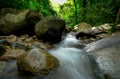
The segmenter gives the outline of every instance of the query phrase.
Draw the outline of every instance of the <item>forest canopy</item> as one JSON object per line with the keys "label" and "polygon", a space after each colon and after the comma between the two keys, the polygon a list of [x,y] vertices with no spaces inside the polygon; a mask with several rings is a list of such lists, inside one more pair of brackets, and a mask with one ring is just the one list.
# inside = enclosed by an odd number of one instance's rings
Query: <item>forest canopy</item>
{"label": "forest canopy", "polygon": [[[95,26],[100,24],[107,23],[115,23],[116,21],[117,15],[120,7],[119,3],[120,5],[120,0],[0,0],[0,8],[9,8],[26,9],[31,9],[35,11],[41,12],[44,16],[50,16],[48,15],[58,16],[66,20],[68,26],[74,26],[74,25],[79,23],[82,22],[86,22],[91,24]],[[118,22],[120,22],[120,20],[118,17]]]}

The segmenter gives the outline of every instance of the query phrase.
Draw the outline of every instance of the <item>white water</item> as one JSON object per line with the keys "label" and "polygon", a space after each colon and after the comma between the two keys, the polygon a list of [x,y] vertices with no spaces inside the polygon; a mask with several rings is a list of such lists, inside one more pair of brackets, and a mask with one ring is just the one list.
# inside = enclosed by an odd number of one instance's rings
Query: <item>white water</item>
{"label": "white water", "polygon": [[[60,64],[59,68],[58,68],[51,73],[47,76],[46,77],[42,77],[38,75],[34,75],[22,73],[19,73],[17,69],[16,61],[9,61],[5,62],[7,61],[0,62],[0,68],[1,66],[0,75],[0,79],[105,79],[100,77],[101,78],[95,77],[97,76],[101,76],[96,66],[94,66],[95,62],[94,64],[91,59],[86,55],[86,53],[79,48],[78,48],[81,44],[81,42],[74,37],[74,34],[68,34],[64,40],[60,43],[56,45],[55,44],[56,48],[49,51],[51,54],[55,56],[59,60]],[[75,47],[78,46],[77,48]]]}
{"label": "white water", "polygon": [[93,71],[95,71],[92,66],[92,62],[91,62],[89,57],[84,53],[86,52],[83,52],[80,48],[76,48],[70,45],[75,45],[80,44],[80,41],[75,38],[74,35],[69,34],[69,35],[66,36],[66,37],[60,44],[56,45],[56,49],[53,49],[49,51],[49,52],[59,60],[60,64],[59,68],[56,68],[58,69],[54,71],[45,78],[46,79],[99,79],[95,77],[95,72]]}

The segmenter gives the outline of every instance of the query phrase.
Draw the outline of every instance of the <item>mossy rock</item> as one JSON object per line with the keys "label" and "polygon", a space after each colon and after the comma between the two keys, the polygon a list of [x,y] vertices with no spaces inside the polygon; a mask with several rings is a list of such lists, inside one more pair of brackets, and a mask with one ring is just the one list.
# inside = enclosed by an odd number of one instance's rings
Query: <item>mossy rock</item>
{"label": "mossy rock", "polygon": [[[24,10],[18,10],[17,12],[16,9],[14,10],[14,9],[9,11],[9,9],[5,9],[0,11],[4,11],[0,13],[5,13],[5,14],[0,17],[0,34],[3,35],[8,35],[13,34],[17,35],[26,34],[34,34],[34,30],[33,29],[35,24],[40,20],[41,20],[42,16],[37,13],[28,9]],[[11,11],[16,11],[16,12],[17,13],[13,12],[9,12]],[[7,11],[9,13],[6,13]]]}
{"label": "mossy rock", "polygon": [[29,72],[33,74],[47,75],[48,74],[54,69],[58,67],[59,65],[59,61],[56,59],[58,58],[56,58],[50,54],[46,51],[42,50],[33,49],[25,53],[18,58],[17,63],[18,68],[20,71]]}
{"label": "mossy rock", "polygon": [[64,31],[65,27],[65,21],[64,20],[57,17],[49,16],[44,18],[35,25],[35,29],[34,29],[37,36],[37,37],[42,39],[44,41],[51,42],[55,43],[53,42],[59,42],[61,40],[62,32]]}

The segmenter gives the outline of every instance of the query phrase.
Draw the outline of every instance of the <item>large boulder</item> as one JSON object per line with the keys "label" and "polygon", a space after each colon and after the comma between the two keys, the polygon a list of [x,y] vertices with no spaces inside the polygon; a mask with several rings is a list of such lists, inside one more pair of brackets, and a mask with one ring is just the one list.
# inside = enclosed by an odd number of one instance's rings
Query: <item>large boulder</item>
{"label": "large boulder", "polygon": [[35,28],[35,32],[38,38],[40,38],[44,41],[52,42],[55,43],[60,41],[61,39],[62,33],[65,28],[65,21],[59,18],[51,16],[47,17],[44,18],[36,24]]}
{"label": "large boulder", "polygon": [[115,35],[117,36],[113,36],[99,40],[100,41],[93,42],[87,45],[85,49],[86,49],[87,52],[95,51],[101,49],[109,47],[116,45],[120,45],[120,35]]}
{"label": "large boulder", "polygon": [[54,69],[58,67],[59,65],[59,61],[57,60],[58,59],[48,53],[47,51],[41,50],[33,49],[29,51],[30,52],[25,53],[19,57],[17,61],[18,69],[21,71],[29,72],[33,74],[47,75],[49,73]]}
{"label": "large boulder", "polygon": [[29,33],[30,34],[34,34],[34,30],[33,29],[35,24],[40,20],[41,20],[42,16],[40,14],[36,13],[35,12],[28,9],[26,10],[22,10],[22,11],[11,9],[13,10],[9,9],[2,9],[0,13],[1,14],[0,19],[0,34],[4,35],[15,34],[20,34],[18,35],[23,34]]}
{"label": "large boulder", "polygon": [[102,70],[105,76],[105,79],[120,79],[120,67],[119,69],[120,65],[120,45],[116,46],[118,45],[114,46],[103,49],[91,52],[88,54],[94,57],[96,62],[99,66],[101,70],[101,72]]}
{"label": "large boulder", "polygon": [[105,79],[120,79],[120,67],[119,69],[120,65],[120,35],[118,36],[114,36],[104,39],[98,41],[93,43],[89,44],[86,49],[87,49],[88,54],[94,58],[96,62],[99,66],[101,70],[101,72],[102,70],[105,76]]}

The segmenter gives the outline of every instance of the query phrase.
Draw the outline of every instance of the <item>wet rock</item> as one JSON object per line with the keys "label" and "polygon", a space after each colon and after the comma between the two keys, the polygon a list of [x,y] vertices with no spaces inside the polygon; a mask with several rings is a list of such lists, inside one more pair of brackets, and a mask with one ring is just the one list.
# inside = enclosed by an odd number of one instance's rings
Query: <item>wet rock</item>
{"label": "wet rock", "polygon": [[95,42],[93,42],[87,45],[85,49],[86,49],[87,52],[95,51],[96,50],[105,48],[110,47],[116,45],[120,45],[120,35],[115,35],[117,36],[113,36],[99,40]]}
{"label": "wet rock", "polygon": [[17,61],[18,69],[21,71],[29,72],[33,74],[47,75],[47,74],[51,72],[51,71],[59,66],[59,62],[55,57],[51,55],[46,51],[42,50],[33,49],[29,51],[20,56]]}
{"label": "wet rock", "polygon": [[97,36],[102,39],[105,38],[112,36],[110,35],[112,34],[102,33],[100,34],[97,35]]}
{"label": "wet rock", "polygon": [[110,32],[110,31],[112,28],[111,24],[110,23],[107,23],[103,24],[99,26],[97,26],[100,30]]}
{"label": "wet rock", "polygon": [[102,70],[105,75],[106,79],[120,79],[120,75],[119,71],[120,73],[120,67],[119,69],[120,65],[120,36],[118,35],[114,36],[113,36],[103,39],[102,39],[98,41],[91,43],[89,45],[88,44],[86,48],[89,55],[90,55],[94,58],[96,62],[99,66],[101,70]]}
{"label": "wet rock", "polygon": [[9,35],[6,39],[8,43],[11,43],[16,42],[17,38],[17,36],[13,35]]}
{"label": "wet rock", "polygon": [[24,42],[29,43],[33,41],[33,39],[34,38],[30,37],[26,39],[25,38]]}
{"label": "wet rock", "polygon": [[[16,35],[24,34],[28,34],[26,33],[30,34],[34,34],[34,30],[33,29],[35,24],[40,20],[41,20],[40,16],[37,12],[36,14],[35,12],[28,9],[27,10],[23,10],[19,11],[15,10],[4,9],[0,11],[3,11],[1,12],[3,15],[0,17],[0,34],[4,35],[15,34],[15,35],[18,34]],[[10,12],[12,11],[17,11],[15,12]],[[2,13],[6,13],[4,14]]]}
{"label": "wet rock", "polygon": [[101,72],[102,70],[105,75],[105,79],[120,79],[120,67],[119,69],[120,65],[120,45],[116,45],[116,46],[109,47],[107,48],[103,48],[99,50],[91,52],[89,52],[89,55],[93,56],[96,62],[99,66],[101,70]]}
{"label": "wet rock", "polygon": [[0,58],[6,51],[5,47],[0,45]]}
{"label": "wet rock", "polygon": [[55,43],[60,41],[61,39],[62,33],[65,28],[65,21],[59,18],[50,16],[51,17],[46,17],[44,18],[35,25],[35,32],[38,38],[40,38],[44,41],[47,42],[45,41],[50,42],[51,42]]}
{"label": "wet rock", "polygon": [[90,32],[92,27],[90,24],[83,22],[81,23],[80,23],[74,26],[74,30],[77,32]]}
{"label": "wet rock", "polygon": [[21,35],[19,38],[19,40],[23,41],[28,38],[29,38],[29,35],[25,34],[26,35]]}
{"label": "wet rock", "polygon": [[76,34],[76,38],[79,39],[79,38],[82,39],[86,39],[93,38],[97,39],[97,36],[93,34],[86,32],[80,32]]}
{"label": "wet rock", "polygon": [[18,41],[14,42],[11,44],[11,46],[12,48],[17,49],[24,49],[25,45],[22,43],[24,42]]}
{"label": "wet rock", "polygon": [[31,42],[31,46],[33,46],[35,48],[44,49],[42,50],[47,50],[53,47],[52,46],[52,45],[45,43],[39,42],[35,41],[37,42]]}
{"label": "wet rock", "polygon": [[112,36],[120,35],[120,31],[115,31],[117,32],[112,33]]}
{"label": "wet rock", "polygon": [[0,45],[7,45],[8,44],[6,39],[0,39]]}
{"label": "wet rock", "polygon": [[26,50],[20,49],[8,49],[5,54],[3,54],[0,58],[0,60],[5,60],[16,59],[21,55],[26,52],[24,51]]}

